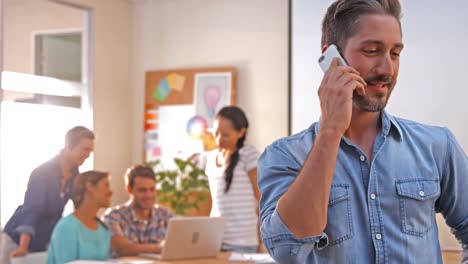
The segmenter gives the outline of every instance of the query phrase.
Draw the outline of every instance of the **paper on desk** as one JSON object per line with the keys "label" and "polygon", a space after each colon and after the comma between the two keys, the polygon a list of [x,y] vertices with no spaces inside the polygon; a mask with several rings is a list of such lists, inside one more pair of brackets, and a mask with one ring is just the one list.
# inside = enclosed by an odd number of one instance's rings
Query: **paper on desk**
{"label": "paper on desk", "polygon": [[69,264],[152,264],[153,262],[149,260],[113,260],[103,261],[83,260],[76,260],[74,261],[66,263]]}
{"label": "paper on desk", "polygon": [[103,261],[87,260],[77,260],[69,262],[65,263],[67,264],[111,264],[114,262],[108,261]]}
{"label": "paper on desk", "polygon": [[268,254],[264,253],[237,253],[233,252],[230,257],[229,260],[230,261],[236,262],[249,261],[256,263],[260,263],[264,264],[271,263],[276,263],[272,257]]}
{"label": "paper on desk", "polygon": [[111,263],[116,264],[152,264],[155,262],[151,260],[117,260]]}

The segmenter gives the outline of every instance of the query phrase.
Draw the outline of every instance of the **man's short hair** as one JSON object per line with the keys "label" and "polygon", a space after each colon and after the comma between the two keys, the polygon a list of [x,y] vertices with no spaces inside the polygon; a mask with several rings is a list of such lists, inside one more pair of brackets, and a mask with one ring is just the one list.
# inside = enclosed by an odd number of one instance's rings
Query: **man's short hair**
{"label": "man's short hair", "polygon": [[86,139],[85,138],[93,140],[95,139],[94,133],[89,129],[83,126],[76,126],[66,132],[65,141],[65,146],[71,148],[71,149],[78,145],[82,139]]}
{"label": "man's short hair", "polygon": [[399,0],[337,0],[328,8],[325,16],[322,22],[322,33],[321,46],[335,44],[342,50],[344,50],[348,39],[354,35],[357,32],[358,28],[359,17],[363,15],[371,15],[375,14],[380,15],[389,15],[396,18],[401,27],[400,18],[401,20],[401,8]]}
{"label": "man's short hair", "polygon": [[126,184],[132,189],[134,185],[135,179],[136,177],[140,177],[150,179],[156,181],[156,176],[153,169],[151,167],[144,165],[135,165],[127,169],[127,171],[125,175]]}

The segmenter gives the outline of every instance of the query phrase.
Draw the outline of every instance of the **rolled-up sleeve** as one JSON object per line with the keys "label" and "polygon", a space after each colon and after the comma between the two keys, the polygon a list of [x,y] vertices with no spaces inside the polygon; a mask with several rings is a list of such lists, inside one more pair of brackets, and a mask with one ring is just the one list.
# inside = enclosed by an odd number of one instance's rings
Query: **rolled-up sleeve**
{"label": "rolled-up sleeve", "polygon": [[16,230],[19,234],[25,233],[34,236],[36,232],[35,227],[39,219],[47,206],[46,200],[48,183],[47,180],[40,171],[36,170],[31,173],[28,184],[23,205],[21,209],[22,211],[21,213],[22,217],[18,218],[18,222]]}
{"label": "rolled-up sleeve", "polygon": [[448,225],[465,250],[468,248],[468,172],[468,159],[462,148],[456,141],[454,137],[447,128],[447,145],[442,174],[441,181],[441,196],[436,205],[436,209],[444,215],[447,225]]}
{"label": "rolled-up sleeve", "polygon": [[264,244],[272,257],[279,263],[306,263],[309,255],[314,250],[318,250],[322,249],[328,245],[328,239],[325,233],[319,235],[299,239],[290,231],[281,218],[276,209],[277,202],[293,182],[301,169],[301,162],[299,157],[306,157],[308,153],[303,153],[291,152],[291,145],[283,144],[279,141],[274,143],[267,148],[259,159],[258,168],[258,172],[259,176],[258,181],[261,194],[260,208],[261,234]]}

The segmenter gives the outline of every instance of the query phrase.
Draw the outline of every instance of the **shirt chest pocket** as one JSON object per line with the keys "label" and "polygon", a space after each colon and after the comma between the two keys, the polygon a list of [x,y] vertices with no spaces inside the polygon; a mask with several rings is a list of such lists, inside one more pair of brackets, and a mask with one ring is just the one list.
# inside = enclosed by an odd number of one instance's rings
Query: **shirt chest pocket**
{"label": "shirt chest pocket", "polygon": [[352,237],[353,233],[352,224],[352,218],[350,201],[349,186],[344,184],[340,185],[332,185],[329,198],[328,208],[327,225],[325,229],[325,233],[327,234],[329,241],[329,245],[334,245],[339,243]]}
{"label": "shirt chest pocket", "polygon": [[59,196],[59,192],[55,190],[52,190],[48,192],[44,198],[43,203],[47,205],[41,210],[41,214],[45,216],[50,216],[54,218],[60,218],[62,215],[65,205],[63,198]]}
{"label": "shirt chest pocket", "polygon": [[407,179],[405,180],[400,180],[396,182],[396,190],[398,195],[400,207],[400,214],[402,230],[405,233],[417,236],[422,236],[429,232],[434,225],[435,217],[435,202],[440,195],[440,186],[438,180],[416,179]]}

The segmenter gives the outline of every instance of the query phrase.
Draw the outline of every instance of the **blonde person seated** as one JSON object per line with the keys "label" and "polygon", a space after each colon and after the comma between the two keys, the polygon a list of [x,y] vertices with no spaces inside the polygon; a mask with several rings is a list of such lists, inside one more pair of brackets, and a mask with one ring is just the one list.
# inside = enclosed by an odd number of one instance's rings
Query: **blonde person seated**
{"label": "blonde person seated", "polygon": [[205,172],[208,177],[212,202],[211,216],[221,216],[225,218],[225,230],[223,239],[222,250],[248,253],[261,252],[263,248],[259,242],[258,217],[258,204],[260,196],[257,184],[257,161],[260,154],[252,145],[244,145],[248,127],[248,121],[246,116],[240,108],[233,106],[223,107],[217,114],[214,126],[216,149],[207,152],[199,157],[199,165]]}
{"label": "blonde person seated", "polygon": [[130,201],[111,209],[105,214],[103,219],[107,226],[109,226],[112,234],[111,242],[114,254],[118,256],[132,256],[144,253],[159,253],[165,240],[169,219],[175,215],[168,209],[155,203],[156,199],[156,176],[152,168],[144,165],[135,165],[127,170],[125,175],[126,189],[130,196]]}
{"label": "blonde person seated", "polygon": [[76,210],[71,214],[61,219],[57,224],[52,234],[51,243],[49,247],[47,264],[61,264],[76,260],[107,260],[110,256],[110,233],[105,225],[98,219],[96,215],[99,209],[109,207],[112,193],[109,182],[109,174],[104,172],[94,171],[88,171],[78,175],[73,184],[72,199]]}

